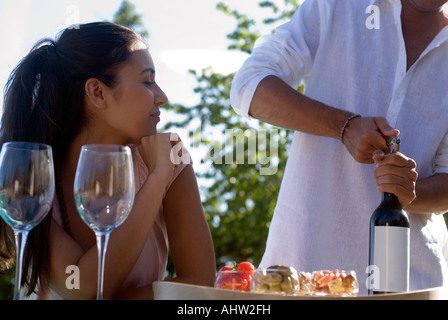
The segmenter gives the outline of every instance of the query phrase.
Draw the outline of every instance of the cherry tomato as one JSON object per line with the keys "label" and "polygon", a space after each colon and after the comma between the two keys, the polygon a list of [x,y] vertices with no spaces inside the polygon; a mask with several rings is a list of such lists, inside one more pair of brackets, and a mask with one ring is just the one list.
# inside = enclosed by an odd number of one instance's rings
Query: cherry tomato
{"label": "cherry tomato", "polygon": [[218,273],[219,282],[224,283],[224,284],[229,282],[233,281],[234,275],[234,271],[233,267],[229,266],[225,266],[221,268],[219,274]]}
{"label": "cherry tomato", "polygon": [[[218,277],[216,285],[217,288],[244,291],[250,291],[250,287],[253,273],[255,269],[254,265],[249,262],[245,261],[235,266],[225,266],[221,268]],[[235,272],[228,272],[233,271]]]}
{"label": "cherry tomato", "polygon": [[219,270],[222,271],[232,271],[234,270],[232,266],[224,266]]}
{"label": "cherry tomato", "polygon": [[252,274],[255,269],[254,265],[252,263],[245,261],[238,264],[236,270],[241,273],[248,273]]}

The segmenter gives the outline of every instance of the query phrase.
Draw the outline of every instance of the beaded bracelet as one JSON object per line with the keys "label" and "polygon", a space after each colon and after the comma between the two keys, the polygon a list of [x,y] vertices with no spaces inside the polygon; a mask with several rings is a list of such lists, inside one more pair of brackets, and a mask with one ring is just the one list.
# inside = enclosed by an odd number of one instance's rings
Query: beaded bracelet
{"label": "beaded bracelet", "polygon": [[343,141],[343,136],[346,128],[350,121],[356,118],[361,117],[361,115],[357,114],[353,114],[355,115],[351,115],[345,122],[341,129],[340,134],[339,141],[340,139],[341,143],[345,143]]}

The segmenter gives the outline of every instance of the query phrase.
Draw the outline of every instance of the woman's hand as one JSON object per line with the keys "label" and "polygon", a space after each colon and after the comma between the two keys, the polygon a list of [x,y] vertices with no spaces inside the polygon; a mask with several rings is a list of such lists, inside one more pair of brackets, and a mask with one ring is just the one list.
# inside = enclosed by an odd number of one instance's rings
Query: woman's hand
{"label": "woman's hand", "polygon": [[416,164],[414,160],[398,152],[387,154],[380,150],[376,150],[373,154],[374,168],[374,179],[379,192],[386,192],[395,194],[398,198],[401,205],[405,207],[411,203],[416,198],[415,187],[418,176],[416,169]]}
{"label": "woman's hand", "polygon": [[142,138],[141,142],[139,146],[139,151],[144,161],[148,168],[150,175],[155,174],[160,176],[168,181],[169,177],[173,174],[175,168],[180,162],[175,160],[182,159],[182,158],[176,157],[182,150],[182,143],[177,134],[167,133],[162,133]]}

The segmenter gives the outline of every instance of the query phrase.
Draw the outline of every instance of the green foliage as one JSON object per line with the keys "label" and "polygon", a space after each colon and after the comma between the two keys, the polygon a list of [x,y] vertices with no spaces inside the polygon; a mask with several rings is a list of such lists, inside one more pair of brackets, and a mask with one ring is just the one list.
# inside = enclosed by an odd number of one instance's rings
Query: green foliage
{"label": "green foliage", "polygon": [[[202,133],[200,143],[207,151],[202,161],[208,169],[197,173],[197,177],[210,182],[201,188],[204,211],[209,224],[214,242],[218,268],[230,261],[239,261],[248,260],[258,265],[264,252],[269,226],[276,202],[287,157],[287,151],[292,133],[286,130],[279,130],[259,121],[248,121],[235,113],[229,103],[230,87],[234,74],[223,75],[215,73],[209,68],[199,71],[191,71],[197,82],[196,92],[200,97],[200,102],[196,106],[188,107],[179,104],[163,106],[168,110],[175,112],[181,119],[166,124],[162,131],[176,128],[189,128],[193,140],[195,134],[212,131],[216,134],[206,136]],[[218,3],[217,9],[236,19],[236,29],[226,36],[231,42],[228,49],[251,53],[255,41],[260,35],[257,22],[246,15],[231,9],[224,3]],[[282,8],[270,1],[261,2],[259,6],[272,9],[274,18],[264,19],[263,24],[271,24],[288,18],[298,7],[297,1],[285,0]],[[260,162],[260,156],[264,151],[276,167],[275,174],[261,175],[259,170],[264,166]],[[244,136],[244,152],[243,161],[237,161],[238,145],[238,134]],[[257,146],[265,129],[267,133],[265,141],[266,150]],[[257,150],[249,148],[249,135],[255,135]],[[274,139],[278,147],[273,153],[269,146]],[[228,159],[234,159],[230,164]],[[253,163],[253,159],[259,162]]]}
{"label": "green foliage", "polygon": [[140,14],[136,13],[136,8],[134,4],[127,0],[123,0],[120,7],[113,17],[113,21],[118,24],[129,27],[137,32],[145,38],[149,38],[149,32],[145,28],[142,20],[143,16]]}
{"label": "green foliage", "polygon": [[[285,130],[277,131],[270,126],[260,122],[250,123],[235,113],[229,103],[230,87],[234,74],[223,75],[214,72],[210,68],[199,72],[190,71],[197,81],[195,92],[201,97],[198,105],[190,107],[179,104],[165,105],[165,109],[176,114],[175,120],[166,123],[162,131],[178,128],[189,128],[194,142],[198,133],[201,137],[199,145],[207,150],[202,162],[208,165],[206,170],[197,173],[198,178],[207,181],[207,185],[200,188],[205,214],[211,230],[218,264],[217,268],[229,261],[251,260],[258,265],[264,251],[269,225],[275,205],[287,157],[287,148],[292,133]],[[228,49],[250,53],[255,41],[261,35],[256,21],[222,3],[217,3],[216,9],[234,18],[236,22],[235,30],[226,36],[231,42]],[[264,150],[257,149],[254,153],[250,153],[248,146],[249,137],[244,139],[244,154],[243,161],[235,161],[238,143],[234,141],[234,136],[238,133],[255,135],[257,144],[260,138],[258,134],[259,130],[267,130],[266,143],[268,144],[274,139],[278,146],[273,155],[269,147]],[[269,1],[260,1],[260,7],[269,9],[273,12],[262,23],[271,24],[289,18],[298,7],[298,0],[283,0],[283,5]],[[141,22],[141,16],[135,13],[135,8],[129,1],[124,0],[113,21],[132,28],[137,31],[142,30],[148,34]],[[268,156],[277,168],[273,175],[260,175],[261,163],[253,164],[250,159],[260,159],[260,152]],[[171,259],[168,264],[168,275],[174,275],[174,268]],[[231,134],[224,143],[221,138],[227,129]],[[202,134],[211,130],[219,133],[209,136]],[[231,164],[227,160],[231,158],[235,159]],[[212,157],[209,155],[215,151]]]}
{"label": "green foliage", "polygon": [[275,16],[267,18],[264,21],[265,24],[271,24],[280,21],[289,20],[296,11],[299,6],[298,0],[284,0],[284,6],[285,7],[281,8],[276,4],[272,1],[263,1],[259,3],[260,7],[265,8],[270,8]]}
{"label": "green foliage", "polygon": [[235,10],[232,11],[227,5],[221,2],[217,4],[217,9],[223,12],[228,15],[233,16],[237,22],[237,26],[235,30],[231,33],[227,35],[227,38],[235,42],[229,46],[229,49],[237,49],[250,54],[254,41],[260,36],[259,31],[255,28],[256,23],[255,20],[251,19]]}
{"label": "green foliage", "polygon": [[13,297],[13,293],[14,287],[12,281],[14,279],[15,273],[15,267],[14,267],[1,272],[3,273],[0,277],[0,300],[11,300]]}

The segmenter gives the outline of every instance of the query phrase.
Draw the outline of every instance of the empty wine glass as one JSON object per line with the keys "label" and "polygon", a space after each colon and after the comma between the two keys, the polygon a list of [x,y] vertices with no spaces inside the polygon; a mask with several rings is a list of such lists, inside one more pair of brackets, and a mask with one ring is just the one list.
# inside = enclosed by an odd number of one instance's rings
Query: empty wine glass
{"label": "empty wine glass", "polygon": [[11,226],[14,232],[16,247],[16,274],[13,300],[19,300],[22,280],[22,267],[24,250],[29,232],[33,228],[43,220],[51,207],[53,201],[55,185],[54,180],[54,171],[52,149],[50,146],[44,144],[24,142],[8,142],[3,144],[0,154],[0,214],[7,224]]}
{"label": "empty wine glass", "polygon": [[127,146],[91,144],[82,146],[74,183],[74,196],[77,209],[84,222],[95,232],[98,250],[98,275],[97,300],[103,300],[104,265],[109,237],[111,232],[123,223],[128,216],[133,204],[135,189],[134,174],[131,150]]}

